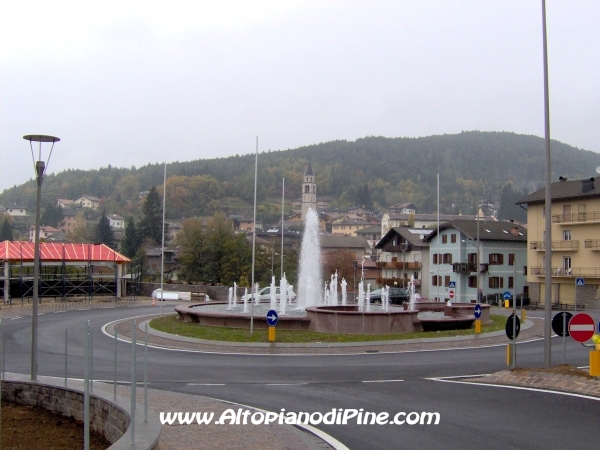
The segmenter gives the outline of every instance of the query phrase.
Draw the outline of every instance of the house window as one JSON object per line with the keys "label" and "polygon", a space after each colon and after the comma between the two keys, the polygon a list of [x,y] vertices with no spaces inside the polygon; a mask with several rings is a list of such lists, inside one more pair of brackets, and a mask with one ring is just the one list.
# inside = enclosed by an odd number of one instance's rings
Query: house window
{"label": "house window", "polygon": [[572,239],[571,234],[571,230],[563,230],[563,240],[566,241],[571,241]]}
{"label": "house window", "polygon": [[503,288],[503,277],[490,277],[489,280],[489,288],[495,289],[499,288]]}
{"label": "house window", "polygon": [[445,264],[452,264],[452,254],[448,253],[444,254],[443,253],[443,258],[442,263]]}
{"label": "house window", "polygon": [[433,275],[432,278],[432,286],[436,286],[441,285],[441,276]]}
{"label": "house window", "polygon": [[489,256],[489,264],[492,265],[502,265],[503,263],[503,254],[497,253],[491,253]]}
{"label": "house window", "polygon": [[477,288],[477,277],[475,276],[469,276],[468,279],[468,287],[471,288]]}
{"label": "house window", "polygon": [[508,288],[511,289],[509,288],[514,288],[514,277],[510,276],[509,278],[508,276]]}
{"label": "house window", "polygon": [[566,275],[570,275],[572,270],[572,269],[571,265],[572,261],[570,256],[565,256],[563,259],[563,267]]}
{"label": "house window", "polygon": [[527,266],[523,266],[523,275],[526,276],[527,274]]}
{"label": "house window", "polygon": [[433,264],[438,264],[438,255],[439,254],[435,253],[431,256],[433,256]]}
{"label": "house window", "polygon": [[456,235],[457,234],[452,234],[451,237],[451,243],[455,243],[457,242]]}
{"label": "house window", "polygon": [[445,235],[442,235],[442,243],[447,243],[447,237],[449,236]]}
{"label": "house window", "polygon": [[473,264],[477,264],[477,254],[475,253],[469,253],[467,256],[467,262]]}
{"label": "house window", "polygon": [[509,253],[508,258],[508,264],[510,265],[514,265],[515,263],[515,254],[511,253]]}
{"label": "house window", "polygon": [[450,285],[450,276],[445,276],[444,279],[444,285],[445,287],[449,287]]}

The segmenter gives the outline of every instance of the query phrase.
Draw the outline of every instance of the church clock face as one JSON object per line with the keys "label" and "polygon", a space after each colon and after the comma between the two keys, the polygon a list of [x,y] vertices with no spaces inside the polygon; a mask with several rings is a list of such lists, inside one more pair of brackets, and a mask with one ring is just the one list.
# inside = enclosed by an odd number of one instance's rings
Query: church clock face
{"label": "church clock face", "polygon": [[307,194],[305,194],[304,197],[304,201],[308,201],[306,202],[310,201],[310,196]]}

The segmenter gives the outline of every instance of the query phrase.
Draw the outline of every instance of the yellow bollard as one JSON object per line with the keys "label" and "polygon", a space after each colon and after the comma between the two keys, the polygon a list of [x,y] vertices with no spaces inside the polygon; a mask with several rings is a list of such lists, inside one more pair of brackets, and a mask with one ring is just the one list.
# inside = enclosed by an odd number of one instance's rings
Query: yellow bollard
{"label": "yellow bollard", "polygon": [[481,332],[481,321],[480,319],[476,319],[475,322],[475,330],[476,334],[480,334]]}
{"label": "yellow bollard", "polygon": [[270,326],[268,330],[268,336],[269,342],[274,342],[276,338],[276,328],[272,326]]}
{"label": "yellow bollard", "polygon": [[522,316],[521,321],[524,323],[526,319],[526,310],[524,309],[522,309]]}
{"label": "yellow bollard", "polygon": [[512,364],[512,356],[511,345],[513,344],[507,344],[506,350],[506,362],[507,366],[513,365]]}
{"label": "yellow bollard", "polygon": [[[590,351],[589,376],[593,376],[600,377],[600,350],[595,350],[597,351]],[[595,345],[598,346],[598,344]]]}
{"label": "yellow bollard", "polygon": [[509,300],[505,300],[504,303],[504,307],[506,308],[510,308],[510,302]]}

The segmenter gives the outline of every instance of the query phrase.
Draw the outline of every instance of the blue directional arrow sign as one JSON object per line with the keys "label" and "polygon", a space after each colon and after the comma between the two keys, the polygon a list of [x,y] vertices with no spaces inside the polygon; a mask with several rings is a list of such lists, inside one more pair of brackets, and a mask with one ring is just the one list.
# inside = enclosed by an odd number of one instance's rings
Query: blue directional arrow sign
{"label": "blue directional arrow sign", "polygon": [[510,292],[507,291],[503,293],[503,299],[505,300],[509,300],[511,299],[511,295]]}
{"label": "blue directional arrow sign", "polygon": [[276,311],[274,310],[269,310],[266,316],[266,319],[269,326],[276,326],[276,325],[278,322],[278,315]]}
{"label": "blue directional arrow sign", "polygon": [[454,281],[450,281],[449,284],[449,288],[456,288],[456,282]]}
{"label": "blue directional arrow sign", "polygon": [[482,308],[480,304],[476,304],[474,310],[474,315],[476,319],[479,319],[481,316],[482,312]]}
{"label": "blue directional arrow sign", "polygon": [[585,278],[576,278],[576,286],[585,286],[584,279]]}

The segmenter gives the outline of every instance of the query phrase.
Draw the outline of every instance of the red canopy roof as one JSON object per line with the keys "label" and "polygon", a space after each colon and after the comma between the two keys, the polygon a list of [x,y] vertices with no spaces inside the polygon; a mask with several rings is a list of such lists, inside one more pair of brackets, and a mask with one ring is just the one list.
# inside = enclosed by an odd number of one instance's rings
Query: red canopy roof
{"label": "red canopy roof", "polygon": [[[115,262],[119,264],[129,263],[130,259],[113,250],[104,244],[87,244],[55,243],[40,243],[40,259],[43,261],[53,261],[62,262],[64,260],[68,262],[85,262],[92,261]],[[5,261],[34,261],[34,243],[30,242],[19,242],[5,241],[0,243],[0,260]]]}

